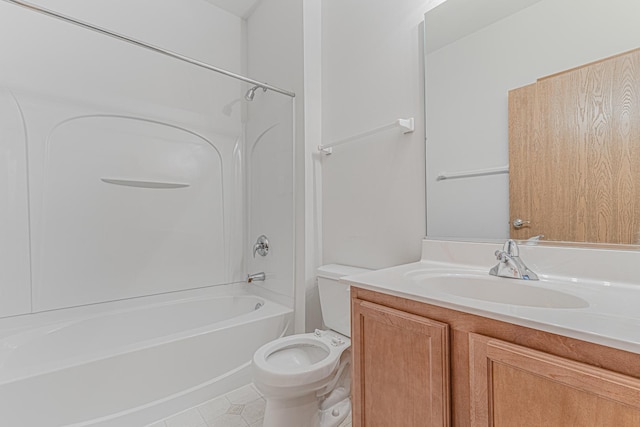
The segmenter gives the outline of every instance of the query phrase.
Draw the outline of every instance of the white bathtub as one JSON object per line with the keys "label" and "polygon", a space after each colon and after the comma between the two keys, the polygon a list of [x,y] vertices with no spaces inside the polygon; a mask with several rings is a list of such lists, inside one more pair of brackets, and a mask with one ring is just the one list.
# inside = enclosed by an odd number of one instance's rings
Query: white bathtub
{"label": "white bathtub", "polygon": [[291,319],[291,309],[230,286],[118,302],[8,319],[0,320],[0,426],[22,427],[77,426],[141,426],[188,408],[250,382],[249,364],[254,351],[263,344],[282,335]]}

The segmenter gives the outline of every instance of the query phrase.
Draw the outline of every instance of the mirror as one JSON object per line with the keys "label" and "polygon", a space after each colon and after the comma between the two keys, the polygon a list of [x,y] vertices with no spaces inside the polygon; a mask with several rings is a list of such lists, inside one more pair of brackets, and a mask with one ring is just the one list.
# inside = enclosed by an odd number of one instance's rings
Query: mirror
{"label": "mirror", "polygon": [[426,167],[427,237],[465,240],[509,238],[512,229],[509,208],[509,91],[534,83],[541,78],[640,47],[640,26],[636,24],[640,11],[640,2],[635,0],[500,0],[448,0],[425,14]]}

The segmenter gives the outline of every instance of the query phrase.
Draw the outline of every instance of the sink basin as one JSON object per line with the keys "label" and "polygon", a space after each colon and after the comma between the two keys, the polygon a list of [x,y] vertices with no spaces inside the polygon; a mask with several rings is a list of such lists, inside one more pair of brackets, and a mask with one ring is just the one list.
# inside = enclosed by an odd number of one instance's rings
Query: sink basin
{"label": "sink basin", "polygon": [[588,302],[580,297],[563,292],[534,285],[536,281],[528,281],[500,278],[471,274],[441,274],[439,275],[420,275],[419,282],[439,292],[460,297],[496,303],[542,308],[565,309],[585,308],[589,306]]}

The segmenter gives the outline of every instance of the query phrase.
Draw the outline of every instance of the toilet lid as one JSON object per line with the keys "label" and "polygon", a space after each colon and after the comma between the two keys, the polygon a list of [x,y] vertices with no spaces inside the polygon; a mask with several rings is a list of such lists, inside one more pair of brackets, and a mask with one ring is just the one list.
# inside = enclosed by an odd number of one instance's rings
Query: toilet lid
{"label": "toilet lid", "polygon": [[253,358],[255,380],[267,384],[278,386],[294,386],[314,383],[328,377],[336,369],[341,355],[350,345],[350,341],[344,341],[344,337],[340,336],[344,342],[339,345],[332,345],[329,337],[320,338],[313,334],[303,334],[284,337],[266,344],[256,351]]}

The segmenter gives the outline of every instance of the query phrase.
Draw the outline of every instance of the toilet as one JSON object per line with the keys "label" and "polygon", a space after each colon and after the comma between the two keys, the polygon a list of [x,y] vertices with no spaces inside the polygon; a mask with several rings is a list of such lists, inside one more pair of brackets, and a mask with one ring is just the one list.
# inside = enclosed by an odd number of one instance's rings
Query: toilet
{"label": "toilet", "polygon": [[252,365],[254,385],[265,396],[266,404],[263,427],[337,427],[351,412],[350,389],[350,308],[349,287],[338,282],[341,277],[371,271],[360,268],[332,264],[320,267],[317,271],[318,287],[324,324],[330,330],[317,330],[312,333],[294,335],[281,338],[265,344],[255,352]]}

